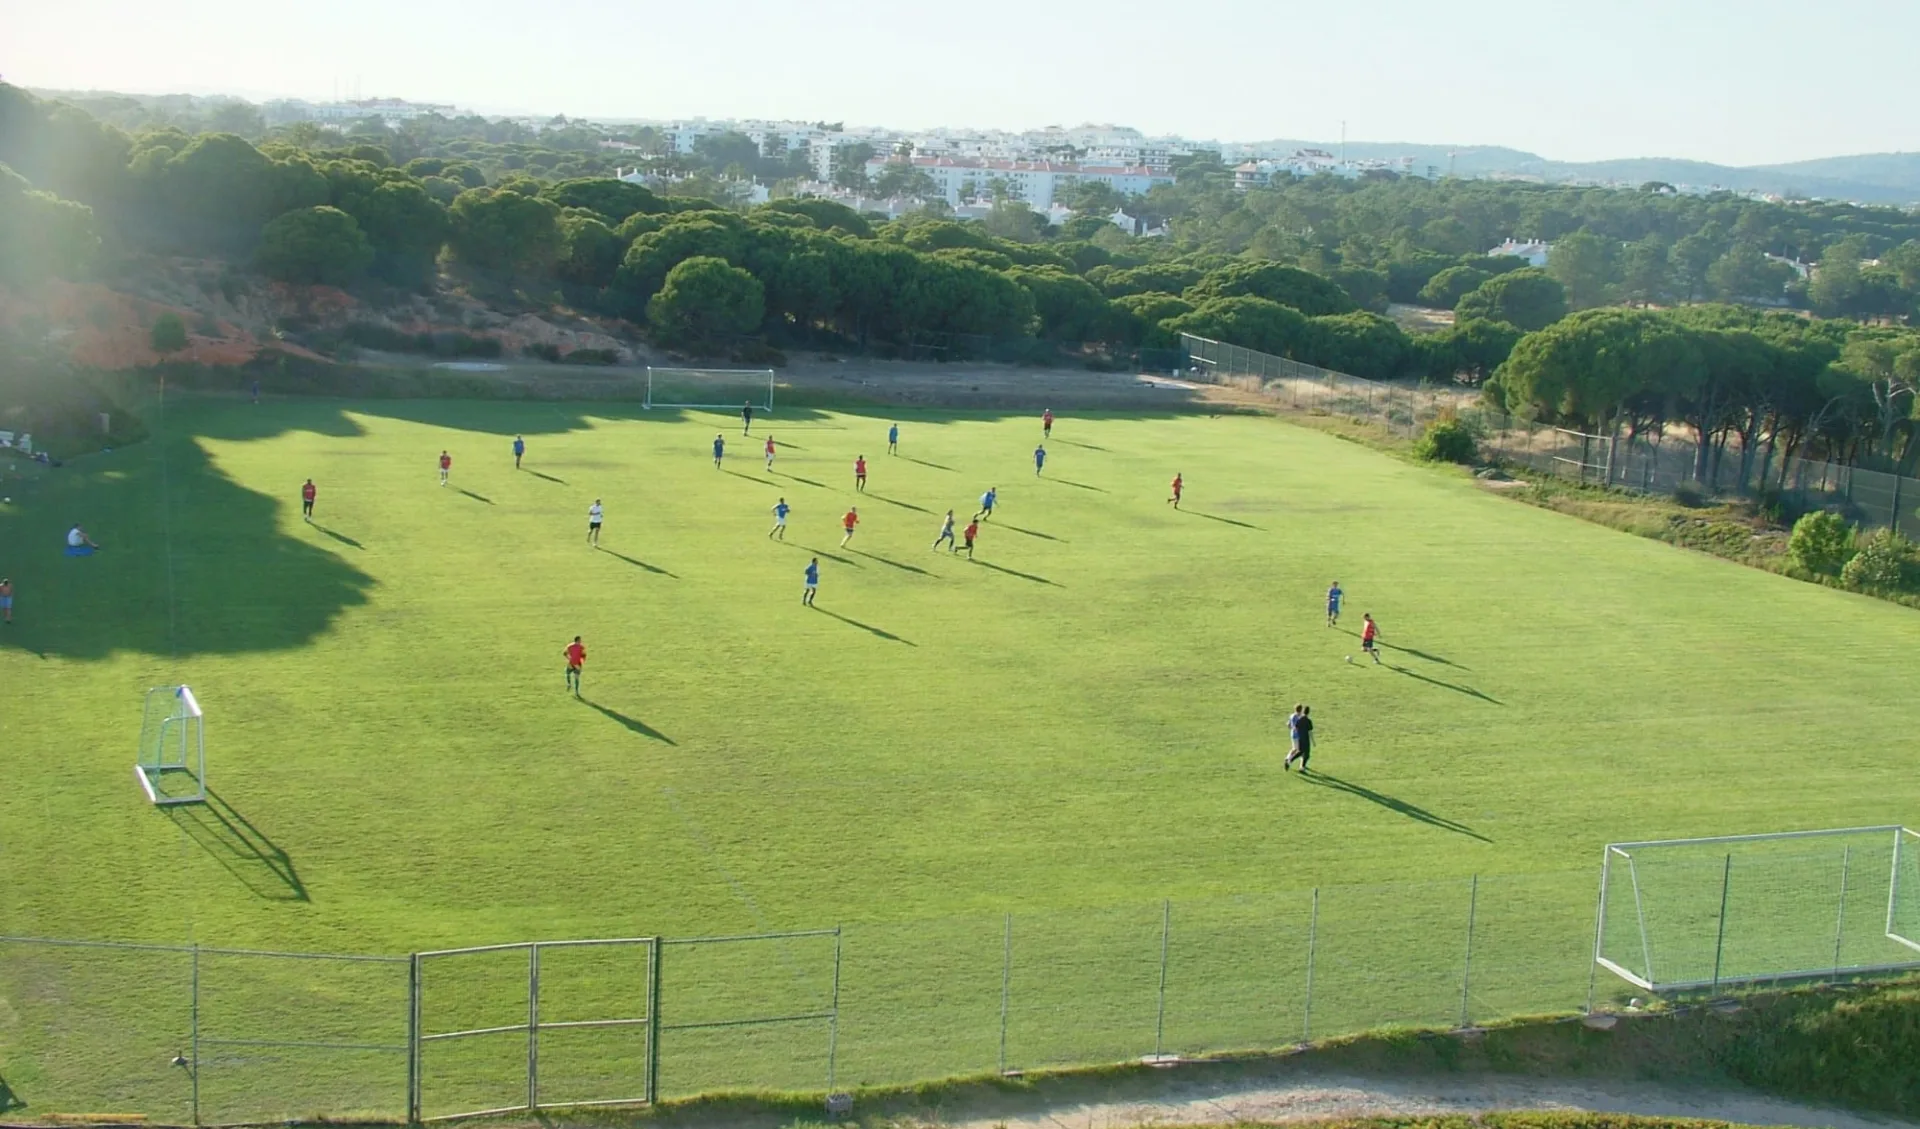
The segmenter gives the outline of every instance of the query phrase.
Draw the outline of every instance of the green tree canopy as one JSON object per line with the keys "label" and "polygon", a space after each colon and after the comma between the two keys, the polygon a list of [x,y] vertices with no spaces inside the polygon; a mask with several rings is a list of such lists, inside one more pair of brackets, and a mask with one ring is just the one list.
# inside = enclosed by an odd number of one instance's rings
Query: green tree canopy
{"label": "green tree canopy", "polygon": [[706,345],[725,337],[750,333],[759,327],[764,313],[764,287],[753,275],[716,257],[698,255],[678,263],[667,275],[663,285],[647,304],[648,322],[662,342],[671,345]]}
{"label": "green tree canopy", "polygon": [[374,260],[373,247],[353,218],[346,212],[328,205],[286,212],[266,225],[256,252],[256,263],[268,275],[287,282],[344,285],[358,278]]}
{"label": "green tree canopy", "polygon": [[1443,309],[1453,309],[1462,297],[1493,277],[1490,272],[1472,266],[1458,265],[1439,271],[1419,290],[1417,297],[1422,304]]}
{"label": "green tree canopy", "polygon": [[1258,297],[1241,296],[1210,299],[1189,312],[1161,323],[1171,334],[1189,333],[1281,356],[1292,357],[1312,347],[1312,326],[1308,318],[1296,308]]}
{"label": "green tree canopy", "polygon": [[1539,270],[1529,268],[1502,274],[1488,280],[1461,298],[1455,305],[1456,318],[1464,320],[1477,318],[1505,322],[1527,331],[1540,330],[1566,316],[1567,312],[1566,294],[1560,283]]}
{"label": "green tree canopy", "polygon": [[1345,291],[1328,279],[1285,264],[1257,261],[1238,261],[1210,272],[1187,290],[1185,297],[1201,306],[1216,298],[1255,297],[1291,307],[1310,317],[1352,312],[1357,306]]}
{"label": "green tree canopy", "polygon": [[449,211],[450,228],[448,246],[463,263],[483,269],[527,273],[545,272],[557,259],[560,243],[557,209],[551,202],[521,193],[481,188],[462,192]]}

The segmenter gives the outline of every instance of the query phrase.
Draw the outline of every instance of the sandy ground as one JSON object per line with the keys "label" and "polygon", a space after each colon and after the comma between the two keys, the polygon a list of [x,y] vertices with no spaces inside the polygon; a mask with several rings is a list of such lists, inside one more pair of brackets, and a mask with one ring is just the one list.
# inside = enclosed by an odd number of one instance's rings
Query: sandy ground
{"label": "sandy ground", "polygon": [[1277,1122],[1398,1116],[1469,1115],[1503,1110],[1563,1110],[1720,1120],[1743,1124],[1855,1129],[1910,1125],[1902,1121],[1804,1105],[1747,1092],[1710,1090],[1666,1084],[1571,1080],[1502,1075],[1308,1076],[1283,1080],[1179,1083],[1174,1071],[1163,1091],[1150,1097],[1115,1095],[1114,1101],[1084,1097],[1068,1102],[1048,1102],[1039,1095],[1007,1095],[1003,1109],[984,1101],[934,1118],[910,1119],[960,1129],[1114,1129],[1147,1125],[1201,1125],[1250,1121]]}

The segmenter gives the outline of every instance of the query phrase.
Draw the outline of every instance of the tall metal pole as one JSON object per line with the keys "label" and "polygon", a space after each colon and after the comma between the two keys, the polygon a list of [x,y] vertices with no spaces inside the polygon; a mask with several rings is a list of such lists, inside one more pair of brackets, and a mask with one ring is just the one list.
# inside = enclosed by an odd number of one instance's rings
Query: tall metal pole
{"label": "tall metal pole", "polygon": [[1470,898],[1465,947],[1461,1004],[1460,1026],[1463,1028],[1469,1026],[1469,1007],[1473,942],[1477,909],[1477,874],[1473,876],[1470,888]]}
{"label": "tall metal pole", "polygon": [[1833,975],[1837,979],[1841,965],[1843,936],[1850,867],[1850,844],[1843,846],[1843,855],[1836,922],[1833,963]]}
{"label": "tall metal pole", "polygon": [[651,972],[649,985],[648,1030],[648,1046],[645,1090],[647,1101],[651,1104],[659,1102],[659,1074],[662,994],[661,989],[662,979],[661,968],[664,952],[660,937],[654,936],[651,946]]}
{"label": "tall metal pole", "polygon": [[837,1057],[838,1014],[842,960],[842,938],[841,927],[836,925],[834,932],[834,966],[832,988],[828,1057],[828,1094],[835,1093]]}
{"label": "tall metal pole", "polygon": [[1007,1037],[1010,1000],[1010,977],[1012,946],[1011,936],[1012,916],[1009,912],[1005,917],[1003,939],[1003,962],[1002,995],[1000,1014],[999,1053],[999,1070],[1003,1076],[1007,1070]]}
{"label": "tall metal pole", "polygon": [[1311,1042],[1311,1018],[1313,999],[1315,956],[1317,941],[1317,931],[1319,890],[1317,886],[1312,890],[1310,923],[1308,945],[1302,1043]]}
{"label": "tall metal pole", "polygon": [[410,1125],[421,1122],[421,1016],[422,962],[419,953],[410,954],[409,967],[408,1059],[407,1119]]}
{"label": "tall metal pole", "polygon": [[1723,879],[1722,894],[1717,924],[1717,931],[1712,990],[1717,993],[1721,974],[1724,942],[1726,912],[1730,882],[1731,852],[1725,858],[1723,869]]}
{"label": "tall metal pole", "polygon": [[190,1054],[189,1071],[191,1092],[190,1097],[192,1124],[200,1125],[199,1073],[200,1069],[199,1037],[200,985],[200,951],[196,940],[192,947],[191,962]]}
{"label": "tall metal pole", "polygon": [[1163,899],[1163,924],[1160,951],[1160,962],[1156,1027],[1155,1058],[1159,1058],[1163,1052],[1164,1024],[1170,924],[1170,899]]}
{"label": "tall metal pole", "polygon": [[534,1110],[539,1109],[538,1090],[539,967],[540,944],[529,944],[527,1031],[527,1109]]}

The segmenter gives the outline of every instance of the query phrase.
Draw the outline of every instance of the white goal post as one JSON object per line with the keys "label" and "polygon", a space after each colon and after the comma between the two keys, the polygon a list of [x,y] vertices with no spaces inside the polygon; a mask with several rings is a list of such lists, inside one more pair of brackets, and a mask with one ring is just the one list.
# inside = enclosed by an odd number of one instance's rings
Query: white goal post
{"label": "white goal post", "polygon": [[731,410],[736,411],[748,404],[757,412],[768,413],[772,412],[775,372],[771,369],[658,368],[648,365],[644,408]]}
{"label": "white goal post", "polygon": [[1901,825],[1608,844],[1603,856],[1593,962],[1638,988],[1657,993],[1710,990],[1741,983],[1825,978],[1920,969],[1920,833]]}
{"label": "white goal post", "polygon": [[136,768],[136,779],[151,804],[164,805],[204,802],[207,797],[203,710],[189,686],[181,685],[151,688],[145,695],[142,730]]}

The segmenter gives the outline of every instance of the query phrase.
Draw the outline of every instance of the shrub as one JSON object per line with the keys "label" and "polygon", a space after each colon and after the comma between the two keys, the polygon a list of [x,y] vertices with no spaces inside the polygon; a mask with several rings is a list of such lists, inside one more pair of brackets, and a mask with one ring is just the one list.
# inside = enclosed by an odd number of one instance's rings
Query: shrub
{"label": "shrub", "polygon": [[160,315],[153,324],[150,334],[151,343],[155,351],[164,355],[184,349],[188,343],[187,331],[183,321],[176,313],[168,312]]}
{"label": "shrub", "polygon": [[1793,563],[1811,573],[1829,576],[1839,574],[1852,554],[1853,528],[1840,514],[1827,511],[1806,514],[1795,523],[1789,540],[1788,551]]}
{"label": "shrub", "polygon": [[1840,570],[1841,581],[1849,589],[1864,592],[1891,592],[1905,589],[1912,584],[1915,574],[1915,544],[1893,529],[1882,529],[1863,539],[1857,552]]}
{"label": "shrub", "polygon": [[1435,419],[1415,442],[1413,452],[1417,458],[1431,462],[1472,463],[1477,455],[1477,441],[1469,425],[1449,413]]}

